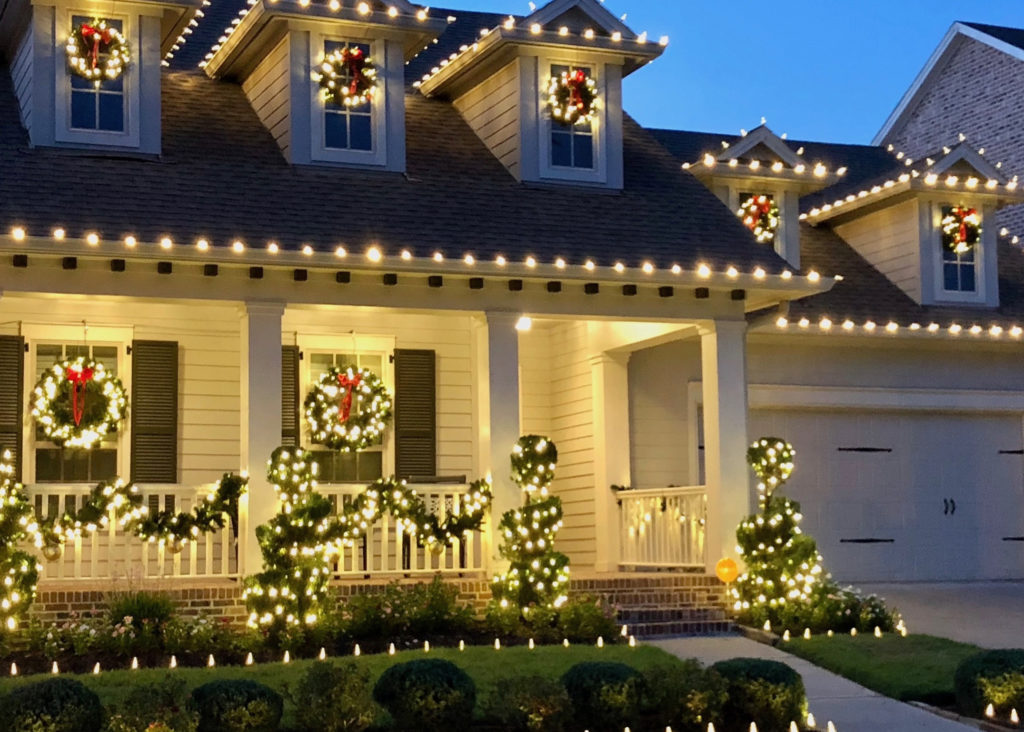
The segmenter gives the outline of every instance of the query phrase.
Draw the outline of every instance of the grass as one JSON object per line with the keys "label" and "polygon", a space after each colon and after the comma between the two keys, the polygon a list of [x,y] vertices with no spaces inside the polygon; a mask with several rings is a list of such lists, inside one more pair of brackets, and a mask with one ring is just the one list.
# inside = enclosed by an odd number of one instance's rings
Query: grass
{"label": "grass", "polygon": [[[567,649],[561,646],[543,646],[531,651],[525,647],[504,648],[498,651],[491,647],[467,647],[464,652],[456,649],[432,649],[428,656],[450,660],[465,670],[475,680],[478,696],[478,709],[482,709],[499,680],[511,677],[536,675],[554,679],[559,677],[573,665],[583,661],[620,661],[640,670],[679,662],[673,655],[652,646],[611,645],[604,647],[575,645]],[[287,685],[293,687],[313,660],[298,660],[287,664],[277,663],[209,668],[148,669],[103,671],[99,674],[63,674],[80,681],[95,691],[106,709],[124,700],[133,685],[157,682],[170,673],[185,679],[191,689],[210,681],[222,679],[252,679],[282,692]],[[389,666],[428,655],[420,651],[401,651],[392,657],[386,654],[363,655],[352,660],[368,669],[374,681]],[[32,676],[8,677],[0,680],[0,696],[13,688],[49,677],[46,673]],[[294,724],[291,706],[286,700],[283,727]]]}
{"label": "grass", "polygon": [[852,637],[844,635],[832,637],[818,636],[807,640],[796,639],[784,644],[780,648],[886,696],[902,701],[920,701],[938,706],[951,706],[954,701],[954,673],[957,666],[963,659],[981,650],[976,646],[927,635],[910,635],[905,638],[895,634],[887,634],[879,639],[868,633]]}

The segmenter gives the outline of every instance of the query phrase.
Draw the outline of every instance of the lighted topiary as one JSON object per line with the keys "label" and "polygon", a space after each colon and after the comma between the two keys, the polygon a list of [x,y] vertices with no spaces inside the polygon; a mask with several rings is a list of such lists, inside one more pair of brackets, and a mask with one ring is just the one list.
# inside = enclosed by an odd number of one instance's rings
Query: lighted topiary
{"label": "lighted topiary", "polygon": [[569,558],[553,549],[555,535],[562,526],[562,508],[560,498],[548,495],[557,462],[557,449],[550,440],[534,435],[519,438],[511,456],[512,476],[525,493],[525,503],[521,508],[506,512],[501,519],[500,527],[504,542],[500,548],[500,555],[511,562],[507,572],[494,578],[492,589],[494,598],[502,607],[517,606],[525,614],[533,607],[559,608],[566,603],[569,578]]}
{"label": "lighted topiary", "polygon": [[759,511],[745,519],[737,529],[738,548],[746,564],[746,570],[731,589],[735,610],[741,622],[758,626],[768,623],[775,629],[845,631],[851,629],[888,631],[902,626],[898,614],[887,609],[883,601],[875,596],[863,596],[851,588],[840,588],[825,570],[814,539],[800,531],[801,516],[799,503],[778,493],[793,472],[795,451],[784,439],[767,437],[754,442],[747,452],[747,460],[758,479]]}
{"label": "lighted topiary", "polygon": [[34,600],[40,567],[32,555],[17,548],[18,543],[37,535],[38,529],[32,508],[21,484],[14,480],[14,467],[10,451],[4,451],[0,466],[0,574],[3,584],[0,590],[0,617],[8,630],[15,630]]}

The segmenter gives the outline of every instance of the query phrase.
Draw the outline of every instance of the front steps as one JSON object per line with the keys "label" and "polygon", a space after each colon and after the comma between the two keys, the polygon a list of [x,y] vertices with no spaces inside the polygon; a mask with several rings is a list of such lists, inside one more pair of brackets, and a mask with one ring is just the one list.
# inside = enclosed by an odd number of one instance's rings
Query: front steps
{"label": "front steps", "polygon": [[620,623],[627,625],[629,633],[641,639],[685,635],[712,635],[733,632],[734,626],[726,611],[725,587],[717,578],[700,573],[644,573],[635,573],[576,578],[571,581],[571,593],[575,595],[586,594],[596,596],[617,609]]}

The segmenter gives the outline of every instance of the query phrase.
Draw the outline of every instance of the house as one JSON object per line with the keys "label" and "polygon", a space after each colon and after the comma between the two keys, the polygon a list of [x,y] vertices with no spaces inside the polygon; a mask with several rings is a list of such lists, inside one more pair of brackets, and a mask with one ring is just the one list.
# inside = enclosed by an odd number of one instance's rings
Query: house
{"label": "house", "polygon": [[[236,579],[262,565],[254,530],[277,510],[262,466],[278,444],[309,446],[321,459],[321,490],[343,503],[383,474],[408,478],[437,510],[456,511],[464,484],[488,473],[494,480],[493,517],[521,502],[508,473],[508,450],[521,433],[547,434],[561,451],[555,486],[566,511],[558,546],[570,556],[579,588],[698,587],[708,601],[721,597],[713,566],[735,552],[733,529],[754,503],[745,457],[749,436],[770,432],[787,436],[799,450],[793,492],[841,579],[1021,576],[1021,534],[1023,260],[989,220],[1021,199],[1014,176],[966,143],[913,160],[885,147],[795,143],[762,127],[740,138],[643,129],[621,109],[621,80],[657,59],[663,45],[631,29],[595,0],[553,0],[525,17],[420,8],[409,3],[289,0],[127,0],[111,10],[69,0],[4,0],[0,6],[0,242],[5,250],[0,275],[0,439],[42,515],[79,504],[91,484],[118,474],[137,482],[152,507],[190,508],[225,470],[250,472],[237,543],[226,529],[174,551],[108,532],[83,538],[44,565],[44,606],[60,609],[57,591],[153,580],[219,606],[237,602]],[[34,384],[53,360],[79,354],[102,361],[129,390],[129,422],[91,451],[62,450],[37,429],[29,403]],[[342,363],[371,369],[394,391],[395,420],[380,444],[354,454],[331,454],[310,443],[300,405],[322,371]],[[493,525],[436,555],[414,547],[385,518],[366,542],[340,557],[335,575],[347,592],[368,580],[442,573],[482,586],[498,563]],[[951,257],[943,247],[943,221],[954,207],[975,208],[977,240]],[[755,236],[735,209],[762,196],[775,223]],[[678,575],[631,574],[638,569],[684,570]]]}

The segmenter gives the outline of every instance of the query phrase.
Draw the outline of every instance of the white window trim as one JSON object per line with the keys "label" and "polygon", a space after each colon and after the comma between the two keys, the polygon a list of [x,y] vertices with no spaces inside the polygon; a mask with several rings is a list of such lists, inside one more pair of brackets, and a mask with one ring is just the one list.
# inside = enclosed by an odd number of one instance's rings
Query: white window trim
{"label": "white window trim", "polygon": [[[304,449],[312,451],[326,448],[311,443],[305,425],[302,405],[312,384],[312,375],[308,366],[311,362],[310,354],[317,352],[332,353],[381,354],[382,372],[378,375],[394,396],[394,368],[391,359],[396,346],[396,338],[392,336],[366,335],[345,333],[329,335],[317,334],[297,334],[295,342],[303,356],[300,366],[299,387],[300,446]],[[395,474],[395,452],[394,425],[393,421],[385,432],[383,444],[382,473],[384,477]],[[356,482],[332,485],[365,485],[365,483]]]}
{"label": "white window trim", "polygon": [[386,167],[388,158],[387,153],[387,98],[389,93],[386,63],[386,42],[378,40],[354,39],[313,32],[311,36],[309,66],[310,70],[317,68],[324,58],[324,47],[327,42],[366,44],[370,45],[370,58],[377,70],[377,89],[371,104],[372,150],[366,151],[328,148],[325,143],[324,102],[320,93],[320,86],[310,75],[307,79],[310,103],[311,159],[316,162],[329,162],[370,167]]}
{"label": "white window trim", "polygon": [[71,125],[71,74],[67,67],[64,47],[67,35],[72,27],[72,19],[75,15],[94,17],[97,10],[76,6],[58,8],[56,15],[57,43],[55,55],[54,139],[59,142],[127,148],[139,148],[140,141],[141,98],[138,81],[138,67],[142,53],[140,25],[136,15],[106,15],[107,19],[120,20],[123,24],[123,34],[129,45],[132,58],[125,68],[123,89],[125,118],[124,130],[120,132],[75,129]]}
{"label": "white window trim", "polygon": [[[607,183],[607,167],[608,157],[606,149],[607,103],[608,96],[606,67],[602,62],[558,57],[540,57],[538,61],[538,98],[539,110],[538,117],[540,129],[539,140],[540,151],[539,170],[541,179],[601,184]],[[557,65],[567,65],[573,67],[586,66],[591,68],[591,72],[594,76],[600,103],[597,117],[592,124],[593,150],[595,166],[591,169],[579,169],[551,165],[551,136],[552,130],[547,91],[551,77],[551,67]]]}
{"label": "white window trim", "polygon": [[[943,202],[933,205],[932,227],[929,238],[928,247],[933,262],[934,282],[934,300],[938,303],[958,303],[983,305],[987,303],[987,289],[988,285],[986,276],[984,234],[980,237],[975,249],[975,291],[945,290],[944,261],[941,220],[943,216],[943,208],[954,204]],[[986,217],[982,213],[982,230],[986,225]]]}
{"label": "white window trim", "polygon": [[[22,432],[22,461],[23,481],[25,485],[35,485],[35,450],[36,446],[34,421],[31,416],[32,393],[35,387],[36,357],[36,345],[40,343],[78,343],[83,341],[83,328],[79,325],[55,325],[26,323],[21,326],[27,348],[24,371],[24,398],[23,411],[25,422]],[[117,373],[128,394],[132,394],[131,373],[131,362],[127,352],[135,334],[131,326],[109,326],[97,327],[89,326],[87,344],[92,345],[112,346],[117,348]],[[130,474],[130,419],[126,419],[119,430],[116,440],[118,453],[117,474],[124,477]],[[84,483],[44,484],[48,486],[57,485],[72,485],[93,486],[94,481]],[[129,401],[129,415],[132,406]]]}

